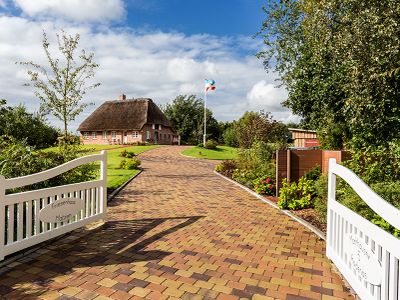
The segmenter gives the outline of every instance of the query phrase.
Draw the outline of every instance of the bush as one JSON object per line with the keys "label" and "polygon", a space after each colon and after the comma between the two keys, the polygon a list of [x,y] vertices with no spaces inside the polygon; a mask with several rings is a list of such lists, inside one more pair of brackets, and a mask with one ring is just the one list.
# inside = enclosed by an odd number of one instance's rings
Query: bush
{"label": "bush", "polygon": [[311,180],[307,180],[305,177],[301,177],[298,183],[294,182],[288,183],[286,179],[283,180],[283,185],[279,192],[279,196],[277,205],[283,209],[288,209],[295,210],[307,208],[313,206],[311,201],[314,193],[313,183]]}
{"label": "bush", "polygon": [[197,147],[202,148],[204,147],[203,143],[201,143],[197,145]]}
{"label": "bush", "polygon": [[258,178],[253,181],[253,187],[256,193],[263,195],[268,195],[272,196],[275,195],[275,186],[274,181],[271,177],[267,176],[263,176],[263,177]]}
{"label": "bush", "polygon": [[315,166],[314,168],[304,174],[304,177],[308,180],[314,180],[312,181],[318,180],[322,173],[321,168],[320,166]]}
{"label": "bush", "polygon": [[138,168],[141,163],[139,159],[137,158],[132,158],[130,159],[125,159],[120,162],[120,168],[123,169],[129,170],[138,169]]}
{"label": "bush", "polygon": [[[59,148],[53,151],[37,151],[32,147],[28,146],[25,141],[19,141],[12,137],[0,136],[0,174],[7,178],[13,178],[37,173],[55,167],[89,153],[78,145],[61,144]],[[92,163],[82,165],[60,175],[28,187],[23,187],[12,192],[24,191],[34,189],[38,189],[74,183],[97,179],[99,169],[97,164]]]}
{"label": "bush", "polygon": [[318,178],[318,179],[314,181],[314,185],[315,197],[313,201],[314,201],[314,208],[316,212],[318,218],[321,222],[326,223],[327,221],[327,204],[328,182],[328,177],[323,175]]}
{"label": "bush", "polygon": [[204,146],[204,148],[213,150],[217,148],[217,144],[218,145],[216,141],[212,140],[208,140],[208,142],[207,140]]}
{"label": "bush", "polygon": [[232,175],[237,166],[236,165],[235,161],[231,160],[226,160],[216,166],[215,169],[218,172],[230,178],[232,178]]}
{"label": "bush", "polygon": [[124,149],[125,150],[121,151],[120,156],[122,157],[131,158],[135,156],[135,153],[132,151],[128,151]]}

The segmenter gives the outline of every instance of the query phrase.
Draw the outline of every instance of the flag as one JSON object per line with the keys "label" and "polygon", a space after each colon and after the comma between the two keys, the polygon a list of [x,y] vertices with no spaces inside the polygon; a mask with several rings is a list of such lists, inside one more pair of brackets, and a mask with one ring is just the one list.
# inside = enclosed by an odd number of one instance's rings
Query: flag
{"label": "flag", "polygon": [[205,82],[205,90],[206,92],[210,90],[214,90],[216,89],[215,85],[215,81],[214,80],[210,80],[206,79]]}

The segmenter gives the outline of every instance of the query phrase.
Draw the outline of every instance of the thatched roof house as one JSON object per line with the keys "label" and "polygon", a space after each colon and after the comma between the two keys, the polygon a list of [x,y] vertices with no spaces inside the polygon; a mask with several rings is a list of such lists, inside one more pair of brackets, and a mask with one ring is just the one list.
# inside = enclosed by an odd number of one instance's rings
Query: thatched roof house
{"label": "thatched roof house", "polygon": [[169,121],[163,113],[153,101],[149,98],[127,99],[125,95],[121,95],[118,100],[106,101],[81,123],[78,129],[80,131],[82,140],[86,144],[128,143],[143,142],[148,142],[168,144],[173,143],[176,135],[172,129]]}

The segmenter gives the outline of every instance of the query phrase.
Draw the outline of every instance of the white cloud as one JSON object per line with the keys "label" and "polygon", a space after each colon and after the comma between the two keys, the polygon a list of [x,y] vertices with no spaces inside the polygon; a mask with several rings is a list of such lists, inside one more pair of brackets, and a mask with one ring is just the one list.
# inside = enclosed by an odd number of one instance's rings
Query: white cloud
{"label": "white cloud", "polygon": [[14,0],[15,5],[19,7],[23,12],[25,14],[31,17],[48,17],[57,18],[59,17],[71,20],[80,21],[104,21],[117,20],[123,17],[125,12],[124,5],[122,0]]}
{"label": "white cloud", "polygon": [[[219,38],[208,35],[185,35],[181,33],[149,32],[138,32],[122,27],[112,29],[99,27],[94,30],[89,24],[72,25],[63,21],[46,21],[28,20],[22,17],[0,16],[0,89],[0,98],[6,98],[12,105],[23,101],[31,111],[38,108],[38,103],[31,88],[21,86],[27,81],[24,67],[14,62],[31,60],[45,65],[46,61],[41,45],[42,30],[45,29],[55,51],[55,35],[62,27],[68,34],[81,33],[80,47],[95,53],[95,61],[101,65],[96,74],[96,80],[102,85],[88,94],[85,100],[95,102],[96,106],[91,106],[71,124],[71,129],[76,129],[81,121],[105,100],[115,99],[119,94],[124,93],[131,97],[149,97],[159,104],[165,104],[180,94],[194,94],[203,98],[204,78],[216,79],[217,91],[208,97],[208,105],[213,111],[218,120],[230,120],[237,119],[247,110],[270,110],[277,119],[286,120],[291,116],[290,112],[279,105],[286,98],[286,91],[273,88],[274,74],[266,73],[261,63],[253,56],[242,57],[237,54],[235,47],[241,38]],[[50,118],[59,127],[61,124]]]}

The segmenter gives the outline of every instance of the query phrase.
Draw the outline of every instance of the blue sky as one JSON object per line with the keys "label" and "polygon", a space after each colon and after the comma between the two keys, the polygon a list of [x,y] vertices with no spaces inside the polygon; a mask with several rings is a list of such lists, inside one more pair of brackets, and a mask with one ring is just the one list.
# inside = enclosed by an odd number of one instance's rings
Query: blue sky
{"label": "blue sky", "polygon": [[[288,122],[297,118],[280,105],[287,95],[285,89],[276,87],[275,74],[264,70],[262,62],[253,56],[263,47],[261,39],[251,38],[261,26],[264,17],[261,7],[264,1],[250,0],[207,0],[203,1],[185,0],[0,0],[0,97],[8,100],[9,104],[23,103],[32,111],[38,109],[39,103],[32,89],[22,86],[27,81],[26,70],[13,62],[30,60],[45,65],[46,61],[41,45],[42,32],[46,30],[55,54],[56,34],[63,30],[69,34],[80,33],[80,47],[93,52],[100,66],[96,73],[96,80],[102,85],[87,95],[84,100],[96,103],[84,111],[70,126],[75,130],[81,121],[104,101],[116,99],[118,95],[124,93],[130,98],[149,97],[159,104],[169,103],[179,94],[193,94],[203,98],[203,86],[205,78],[216,80],[217,89],[209,98],[209,105],[218,120],[225,121],[237,119],[247,110],[263,110],[272,112],[276,119]],[[59,121],[50,116],[48,121],[57,126],[61,125]]]}
{"label": "blue sky", "polygon": [[127,1],[128,15],[126,22],[130,27],[147,27],[154,30],[170,30],[180,32],[187,34],[196,34],[207,33],[219,36],[246,35],[250,36],[256,33],[261,26],[264,15],[261,9],[264,1],[256,0],[233,0],[227,1],[217,0],[205,0],[201,1],[189,0],[143,0],[141,1]]}

